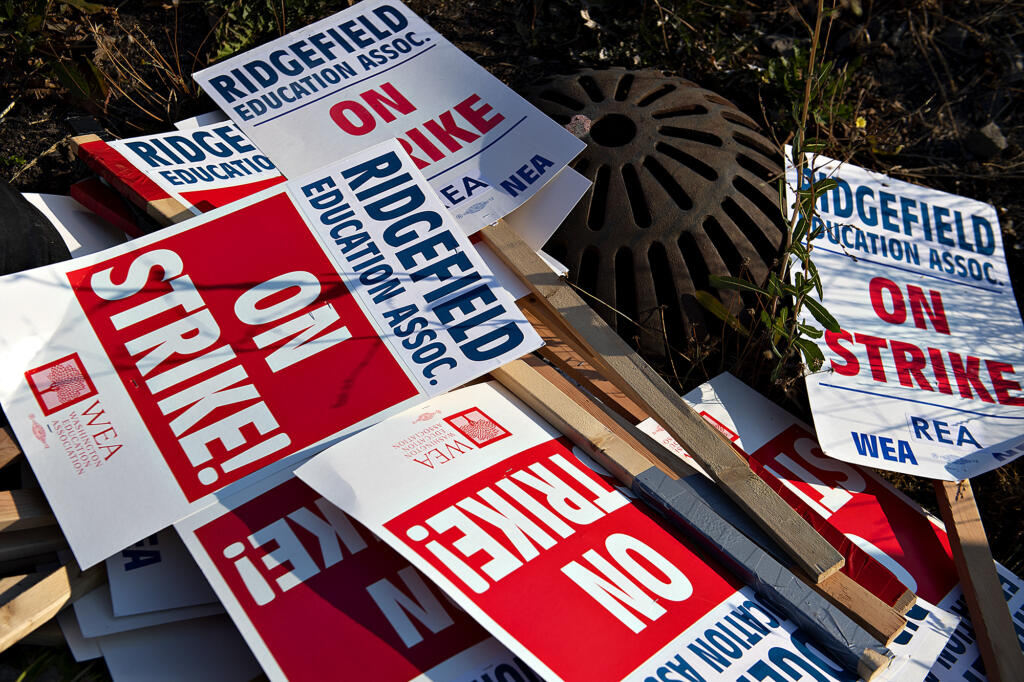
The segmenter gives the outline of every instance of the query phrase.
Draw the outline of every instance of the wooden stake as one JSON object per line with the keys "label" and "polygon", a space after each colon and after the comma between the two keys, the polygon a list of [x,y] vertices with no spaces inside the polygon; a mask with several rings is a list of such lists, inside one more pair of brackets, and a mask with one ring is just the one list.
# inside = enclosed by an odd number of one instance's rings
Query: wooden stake
{"label": "wooden stake", "polygon": [[10,562],[14,560],[40,555],[66,548],[67,542],[58,526],[54,526],[45,527],[4,533],[0,545],[0,562]]}
{"label": "wooden stake", "polygon": [[644,411],[654,417],[727,492],[732,499],[755,518],[758,523],[814,582],[820,582],[844,566],[844,558],[754,473],[726,439],[699,416],[565,283],[506,225],[500,222],[481,231],[484,241],[528,286],[536,296],[537,306],[533,309],[539,318],[572,347],[584,354],[590,363]]}
{"label": "wooden stake", "polygon": [[1008,682],[1024,679],[1024,657],[1003,593],[969,480],[953,482],[935,480],[934,485],[942,518],[945,524],[952,551],[987,676],[993,682]]}
{"label": "wooden stake", "polygon": [[105,565],[101,563],[82,573],[74,561],[50,573],[20,594],[0,607],[0,652],[5,650],[31,632],[54,617],[62,608],[103,583],[106,578]]}
{"label": "wooden stake", "polygon": [[0,468],[5,466],[21,455],[21,450],[16,441],[11,434],[9,426],[4,426],[0,431]]}
{"label": "wooden stake", "polygon": [[[889,665],[891,653],[877,642],[877,638],[797,578],[786,568],[732,526],[681,483],[675,473],[655,465],[656,459],[645,449],[636,450],[614,432],[612,426],[580,405],[587,400],[582,394],[571,397],[524,361],[518,360],[493,371],[492,376],[598,462],[669,518],[742,579],[812,636],[847,670],[869,679]],[[864,595],[851,595],[852,601]]]}
{"label": "wooden stake", "polygon": [[0,531],[14,531],[56,525],[56,520],[41,490],[35,489],[0,491]]}

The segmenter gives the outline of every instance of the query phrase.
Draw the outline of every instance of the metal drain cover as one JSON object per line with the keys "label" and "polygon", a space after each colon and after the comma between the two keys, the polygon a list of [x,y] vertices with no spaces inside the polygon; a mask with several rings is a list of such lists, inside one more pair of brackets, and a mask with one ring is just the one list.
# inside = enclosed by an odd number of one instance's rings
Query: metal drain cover
{"label": "metal drain cover", "polygon": [[572,278],[580,287],[654,332],[645,334],[600,304],[594,306],[625,338],[637,337],[644,355],[665,358],[666,342],[681,350],[723,326],[693,297],[696,290],[712,291],[736,315],[751,304],[734,291],[715,292],[708,284],[709,274],[749,276],[760,283],[778,256],[784,227],[778,204],[777,180],[781,173],[780,156],[754,123],[727,100],[691,82],[656,70],[627,70],[621,69],[583,70],[571,75],[553,77],[533,85],[526,97],[563,126],[579,113],[592,120],[586,149],[572,165],[591,180],[594,186],[549,241],[546,249],[569,267]]}

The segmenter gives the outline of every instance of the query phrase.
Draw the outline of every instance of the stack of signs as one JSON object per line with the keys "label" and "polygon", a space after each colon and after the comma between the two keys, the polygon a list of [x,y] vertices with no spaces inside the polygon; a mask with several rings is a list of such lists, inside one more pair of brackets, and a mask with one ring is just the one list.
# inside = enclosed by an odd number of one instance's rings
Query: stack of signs
{"label": "stack of signs", "polygon": [[[819,198],[812,230],[819,230],[812,255],[821,277],[825,305],[843,327],[838,333],[827,332],[818,343],[826,361],[823,372],[807,375],[808,394],[820,442],[828,455],[849,462],[937,479],[961,480],[989,471],[1024,454],[1024,330],[1009,280],[998,219],[992,205],[906,183],[822,157],[810,157],[803,184],[813,172],[816,182],[832,178],[838,184]],[[795,168],[787,173],[791,202],[797,180]]]}
{"label": "stack of signs", "polygon": [[195,74],[203,89],[288,178],[301,176],[377,142],[397,138],[468,234],[498,220],[528,199],[580,152],[585,145],[485,71],[397,0],[369,0]]}
{"label": "stack of signs", "polygon": [[0,279],[0,304],[10,315],[0,334],[0,400],[81,566],[87,567],[213,502],[213,494],[249,475],[284,467],[289,456],[300,457],[430,395],[441,393],[539,347],[541,341],[497,282],[396,141],[390,142],[186,222],[104,252]]}
{"label": "stack of signs", "polygon": [[[672,530],[550,426],[496,385],[487,382],[439,396],[349,438],[298,467],[297,476],[388,544],[544,679],[688,680],[849,679],[803,632]],[[333,521],[324,502],[290,484],[290,501],[249,507],[244,503],[188,519],[179,528],[272,678],[284,671],[280,620],[315,599],[336,601],[342,588],[313,583],[329,563],[350,561],[372,540],[335,512]],[[381,612],[390,613],[390,641],[404,633],[406,646],[454,629],[455,615],[433,605],[430,589],[410,580],[401,589],[393,576],[387,584],[375,582],[345,610],[381,620]],[[921,680],[950,636],[953,620],[939,609],[921,609],[911,614],[914,626],[892,645],[897,659],[882,679]],[[332,642],[345,635],[318,633]],[[483,669],[466,676],[483,680]],[[280,611],[265,605],[281,601]]]}
{"label": "stack of signs", "polygon": [[[955,631],[937,659],[914,655],[914,670],[924,665],[929,682],[944,680],[982,680],[981,661],[944,526],[872,471],[825,457],[812,432],[804,424],[727,373],[684,396],[693,407],[726,434],[759,475],[782,494],[805,518],[817,517],[882,563],[919,596],[917,604],[908,615],[908,627],[897,640],[917,636],[921,626],[916,615],[922,608],[940,616],[947,611],[954,613]],[[1023,649],[1024,639],[1024,581],[997,564],[998,575]],[[651,419],[639,426],[676,454],[682,454],[680,447]]]}

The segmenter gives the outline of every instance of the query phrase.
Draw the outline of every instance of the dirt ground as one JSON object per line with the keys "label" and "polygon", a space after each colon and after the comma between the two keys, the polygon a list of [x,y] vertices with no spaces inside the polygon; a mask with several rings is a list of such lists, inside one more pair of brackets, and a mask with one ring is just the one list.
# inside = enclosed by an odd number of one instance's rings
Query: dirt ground
{"label": "dirt ground", "polygon": [[[826,153],[899,178],[992,203],[997,207],[1017,301],[1024,301],[1024,184],[1024,24],[1024,1],[967,0],[963,2],[840,0],[830,13],[823,55],[833,66],[831,97],[817,110],[816,134],[828,142]],[[319,1],[242,3],[213,0],[145,1],[114,4],[29,0],[17,17],[0,15],[0,173],[22,191],[65,193],[70,184],[88,174],[70,155],[68,119],[89,115],[118,137],[169,129],[172,121],[214,108],[188,78],[221,51],[258,42],[339,10],[346,4]],[[723,95],[763,126],[768,136],[784,144],[793,130],[792,107],[802,96],[800,58],[808,52],[815,2],[666,0],[408,0],[409,5],[461,49],[517,90],[538,78],[583,67],[659,68],[679,74]],[[1017,571],[1024,569],[1024,465],[1010,465],[973,481],[996,558]],[[934,509],[929,482],[896,477],[900,486]]]}

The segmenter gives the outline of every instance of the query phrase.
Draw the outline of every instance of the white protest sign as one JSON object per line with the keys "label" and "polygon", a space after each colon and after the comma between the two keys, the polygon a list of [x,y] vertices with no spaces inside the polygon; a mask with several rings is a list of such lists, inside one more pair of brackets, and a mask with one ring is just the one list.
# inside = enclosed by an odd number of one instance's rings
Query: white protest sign
{"label": "white protest sign", "polygon": [[58,231],[73,258],[91,253],[126,242],[126,234],[111,225],[70,197],[60,195],[24,193],[23,197],[42,212]]}
{"label": "white protest sign", "polygon": [[[497,385],[487,382],[437,397],[353,436],[298,467],[299,476],[386,541],[502,642],[546,679],[710,680],[715,679],[766,679],[780,669],[795,679],[799,669],[819,679],[850,680],[804,634],[686,541],[673,534],[640,503],[629,501],[599,467]],[[906,643],[930,664],[948,638],[950,630],[939,611],[921,610]],[[916,680],[911,658],[894,649],[901,666],[890,679]]]}
{"label": "white protest sign", "polygon": [[73,609],[64,608],[56,616],[58,624],[75,661],[80,662],[95,659],[102,656],[97,639],[87,638],[82,634]]}
{"label": "white protest sign", "polygon": [[[683,396],[695,409],[724,432],[748,459],[752,468],[770,484],[781,480],[780,494],[802,514],[810,510],[893,572],[906,586],[918,595],[918,605],[935,604],[957,616],[955,633],[928,671],[928,682],[948,682],[985,679],[978,667],[981,661],[944,526],[874,472],[824,457],[813,435],[803,423],[729,374],[724,374]],[[997,564],[999,576],[1023,648],[1024,637],[1024,581]],[[639,426],[677,452],[678,446],[650,419]],[[899,660],[901,649],[895,645],[891,648]],[[922,658],[911,648],[913,659],[919,662]]]}
{"label": "white protest sign", "polygon": [[212,502],[212,494],[291,455],[304,456],[421,398],[457,386],[540,346],[540,340],[394,140],[337,163],[305,181],[299,179],[99,254],[0,278],[0,306],[8,317],[0,332],[0,400],[80,564],[90,566]]}
{"label": "white protest sign", "polygon": [[[809,398],[821,446],[829,456],[863,465],[945,480],[959,480],[979,475],[1024,454],[1024,330],[1008,276],[998,219],[992,205],[917,186],[821,157],[811,157],[815,180],[835,179],[839,185],[818,199],[813,230],[820,231],[811,253],[821,277],[825,306],[843,327],[839,333],[828,332],[817,342],[825,357],[824,371],[807,375]],[[793,206],[796,170],[788,168],[789,206]]]}
{"label": "white protest sign", "polygon": [[425,675],[426,679],[479,679],[487,673],[500,679],[540,681],[525,665],[502,646],[389,547],[286,470],[178,523],[177,527],[268,676],[273,680],[320,681],[328,670],[332,679],[365,679],[366,670],[373,670],[374,680],[404,682]]}
{"label": "white protest sign", "polygon": [[207,580],[174,530],[168,528],[138,542],[107,559],[106,566],[113,612],[117,617],[211,603],[218,601]]}
{"label": "white protest sign", "polygon": [[127,139],[114,140],[107,143],[135,168],[156,183],[161,189],[198,215],[284,181],[283,177],[271,161],[230,121],[193,128]]}
{"label": "white protest sign", "polygon": [[377,142],[397,137],[468,234],[496,221],[527,200],[585,147],[581,142],[480,67],[397,0],[369,0],[194,74],[201,87],[291,179]]}
{"label": "white protest sign", "polygon": [[89,638],[95,638],[132,630],[219,614],[225,610],[218,602],[131,615],[121,617],[115,616],[112,608],[110,590],[106,584],[82,596],[74,602],[73,608],[82,636]]}
{"label": "white protest sign", "polygon": [[229,117],[220,110],[216,110],[174,122],[174,125],[177,130],[187,130],[218,123],[229,121]]}
{"label": "white protest sign", "polygon": [[249,682],[260,674],[259,666],[227,616],[212,616],[120,633],[100,638],[98,641],[113,682],[220,682]]}

